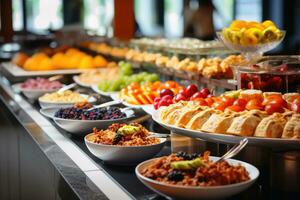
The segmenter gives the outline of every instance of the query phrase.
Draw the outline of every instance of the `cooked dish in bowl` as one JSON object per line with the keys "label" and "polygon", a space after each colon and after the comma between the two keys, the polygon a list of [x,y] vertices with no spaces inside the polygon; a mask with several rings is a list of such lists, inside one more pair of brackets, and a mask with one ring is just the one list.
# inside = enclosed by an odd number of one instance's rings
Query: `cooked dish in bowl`
{"label": "cooked dish in bowl", "polygon": [[162,157],[156,160],[142,171],[141,174],[146,177],[153,180],[163,183],[174,185],[189,186],[220,186],[238,183],[250,180],[249,174],[245,168],[245,167],[239,164],[235,166],[231,165],[226,161],[217,162],[217,163],[210,160],[209,159],[210,152],[206,151],[202,156],[197,154],[188,154],[184,152],[179,152],[176,154],[171,154],[171,155]]}
{"label": "cooked dish in bowl", "polygon": [[52,93],[48,93],[39,98],[41,99],[40,100],[44,102],[61,103],[70,103],[83,102],[88,100],[87,98],[78,93],[70,91],[71,90],[67,90],[61,93],[57,92]]}
{"label": "cooked dish in bowl", "polygon": [[51,81],[45,78],[38,77],[34,79],[32,78],[28,79],[24,82],[20,84],[20,88],[24,90],[57,90],[61,88],[62,86],[62,84],[58,81]]}
{"label": "cooked dish in bowl", "polygon": [[92,134],[87,137],[87,141],[99,144],[111,145],[128,146],[137,146],[152,145],[160,143],[160,142],[159,138],[149,137],[150,135],[149,131],[141,125],[136,123],[125,124],[121,124],[115,123],[108,127],[108,129],[104,130],[97,130],[95,127],[93,130],[93,134]]}

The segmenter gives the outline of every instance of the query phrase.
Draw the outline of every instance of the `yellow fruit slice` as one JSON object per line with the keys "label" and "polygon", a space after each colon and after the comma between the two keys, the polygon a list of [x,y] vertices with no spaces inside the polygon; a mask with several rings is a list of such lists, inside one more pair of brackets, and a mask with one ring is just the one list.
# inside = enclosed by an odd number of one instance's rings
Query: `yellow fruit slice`
{"label": "yellow fruit slice", "polygon": [[272,26],[271,26],[267,28],[263,31],[263,35],[264,41],[274,41],[278,39],[278,29],[276,27]]}
{"label": "yellow fruit slice", "polygon": [[262,30],[266,29],[265,28],[263,25],[257,22],[252,21],[247,23],[247,27],[248,29],[252,28],[256,28]]}
{"label": "yellow fruit slice", "polygon": [[229,29],[234,30],[239,30],[246,27],[247,26],[247,22],[242,20],[235,20],[230,24]]}
{"label": "yellow fruit slice", "polygon": [[266,28],[271,27],[272,26],[276,28],[276,25],[272,22],[274,21],[268,20],[264,20],[266,21],[262,22],[262,25]]}
{"label": "yellow fruit slice", "polygon": [[243,35],[243,44],[246,45],[255,45],[259,43],[263,36],[263,31],[257,28],[250,28],[246,30]]}

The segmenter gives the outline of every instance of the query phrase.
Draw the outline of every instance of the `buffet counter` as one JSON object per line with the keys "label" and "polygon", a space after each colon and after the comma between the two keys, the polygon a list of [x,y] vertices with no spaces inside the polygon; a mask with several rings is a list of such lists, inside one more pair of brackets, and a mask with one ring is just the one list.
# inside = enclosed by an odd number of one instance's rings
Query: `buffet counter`
{"label": "buffet counter", "polygon": [[[90,199],[135,199],[147,198],[156,194],[148,189],[139,182],[134,173],[134,167],[124,167],[106,166],[89,152],[83,142],[83,138],[77,137],[73,137],[63,131],[58,129],[49,121],[39,113],[37,106],[31,104],[25,100],[23,96],[14,93],[7,79],[1,76],[0,98],[1,96],[1,110],[0,114],[1,120],[1,161],[1,182],[1,186],[0,199],[13,199],[16,197],[24,199]],[[163,152],[168,153],[169,147],[166,147]]]}

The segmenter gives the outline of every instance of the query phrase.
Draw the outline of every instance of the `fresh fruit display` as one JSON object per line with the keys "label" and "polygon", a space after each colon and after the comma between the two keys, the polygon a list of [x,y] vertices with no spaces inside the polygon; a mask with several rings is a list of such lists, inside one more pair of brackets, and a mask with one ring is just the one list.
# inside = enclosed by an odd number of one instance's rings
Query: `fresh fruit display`
{"label": "fresh fruit display", "polygon": [[121,73],[120,74],[116,79],[112,80],[107,80],[101,81],[98,85],[99,89],[105,92],[114,92],[119,91],[132,83],[139,83],[154,82],[158,80],[159,80],[159,78],[157,74],[153,73],[141,72],[137,74],[132,74],[132,68],[131,64],[124,62],[120,62],[119,65]]}
{"label": "fresh fruit display", "polygon": [[135,82],[122,89],[120,92],[120,98],[126,101],[127,103],[137,105],[141,105],[154,104],[155,108],[157,105],[158,107],[162,106],[166,106],[173,103],[173,96],[183,89],[183,87],[173,81],[169,81],[162,83],[158,81],[152,83],[151,82],[147,82],[143,84],[139,84]]}
{"label": "fresh fruit display", "polygon": [[295,62],[290,64],[282,64],[277,66],[273,66],[266,62],[262,62],[255,65],[250,66],[244,69],[243,68],[239,68],[240,80],[239,84],[242,89],[256,89],[264,91],[268,91],[281,92],[283,93],[288,92],[298,92],[299,88],[299,82],[300,78],[299,71],[299,64]]}
{"label": "fresh fruit display", "polygon": [[48,93],[44,95],[39,98],[40,100],[45,102],[62,103],[71,103],[84,102],[88,101],[87,97],[83,96],[79,93],[70,91],[71,90],[67,90],[63,92],[58,92]]}
{"label": "fresh fruit display", "polygon": [[98,130],[94,127],[93,133],[87,137],[87,140],[94,143],[101,144],[111,145],[128,146],[138,146],[151,145],[160,143],[160,139],[153,137],[149,137],[150,135],[149,131],[141,125],[137,123],[123,124],[118,124],[116,123],[109,126],[108,129],[104,130]]}
{"label": "fresh fruit display", "polygon": [[82,43],[81,45],[94,51],[104,55],[107,55],[119,58],[125,58],[125,56],[129,49],[125,47],[124,48],[120,47],[113,47],[105,43],[85,42],[87,43]]}
{"label": "fresh fruit display", "polygon": [[217,186],[225,185],[234,184],[246,181],[250,179],[249,175],[247,171],[244,167],[240,165],[234,166],[230,164],[226,161],[216,162],[210,161],[209,157],[210,153],[208,150],[202,156],[198,154],[188,154],[184,152],[180,152],[171,154],[171,155],[158,158],[145,168],[141,173],[144,176],[150,179],[163,183],[181,186],[198,186],[202,187]]}
{"label": "fresh fruit display", "polygon": [[287,138],[300,139],[300,130],[299,126],[300,122],[300,93],[289,93],[282,95],[281,93],[267,92],[264,93],[258,90],[247,90],[243,91],[234,91],[228,92],[219,97],[211,97],[204,100],[211,99],[213,101],[211,105],[203,106],[197,101],[182,101],[163,108],[160,111],[160,119],[165,123],[189,129],[197,130],[210,133],[219,133],[246,136],[278,138]]}
{"label": "fresh fruit display", "polygon": [[120,68],[116,67],[116,64],[113,62],[108,64],[106,70],[105,68],[105,72],[103,69],[99,70],[97,69],[84,72],[78,76],[78,81],[83,84],[89,86],[97,85],[100,82],[104,80],[111,80],[118,76],[120,72]]}
{"label": "fresh fruit display", "polygon": [[272,42],[280,40],[284,36],[282,31],[279,29],[277,27],[272,21],[268,20],[265,21],[261,23],[256,22],[252,21],[234,20],[230,25],[228,28],[224,28],[222,31],[225,40],[237,45],[247,46],[251,46],[261,44]]}
{"label": "fresh fruit display", "polygon": [[181,88],[178,93],[174,93],[172,94],[173,91],[168,90],[168,89],[160,91],[160,97],[155,98],[154,103],[154,108],[157,109],[161,107],[162,106],[168,106],[176,102],[183,101],[187,101],[191,100],[199,102],[200,105],[204,106],[208,105],[208,102],[204,99],[211,95],[209,89],[205,88],[198,90],[197,86],[193,84],[191,84],[185,88]]}
{"label": "fresh fruit display", "polygon": [[62,86],[62,84],[58,81],[51,81],[45,78],[42,78],[38,77],[34,79],[32,78],[28,79],[23,83],[20,84],[20,88],[28,90],[53,90],[57,89],[57,90],[61,88]]}
{"label": "fresh fruit display", "polygon": [[81,102],[83,103],[76,103],[74,106],[65,108],[61,108],[57,111],[56,111],[54,116],[60,118],[66,119],[83,120],[105,120],[118,119],[126,117],[126,114],[116,107],[110,107],[108,108],[104,107],[100,108],[96,108],[92,110],[89,111],[88,109],[93,107],[92,105],[86,102]]}
{"label": "fresh fruit display", "polygon": [[70,48],[64,51],[55,53],[54,55],[50,56],[42,52],[36,53],[29,57],[22,54],[24,53],[16,55],[12,61],[16,64],[21,67],[25,70],[32,71],[48,70],[65,69],[80,69],[101,68],[106,67],[108,63],[106,59],[99,55],[95,56],[91,56],[77,49],[73,48]]}

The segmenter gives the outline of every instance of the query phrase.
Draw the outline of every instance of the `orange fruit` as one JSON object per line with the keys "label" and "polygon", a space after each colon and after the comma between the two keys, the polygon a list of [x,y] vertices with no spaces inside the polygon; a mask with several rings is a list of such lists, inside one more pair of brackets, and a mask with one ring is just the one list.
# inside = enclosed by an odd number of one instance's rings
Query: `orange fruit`
{"label": "orange fruit", "polygon": [[93,59],[93,63],[94,67],[101,67],[99,68],[103,67],[107,67],[106,66],[108,63],[106,59],[99,55],[95,56]]}

